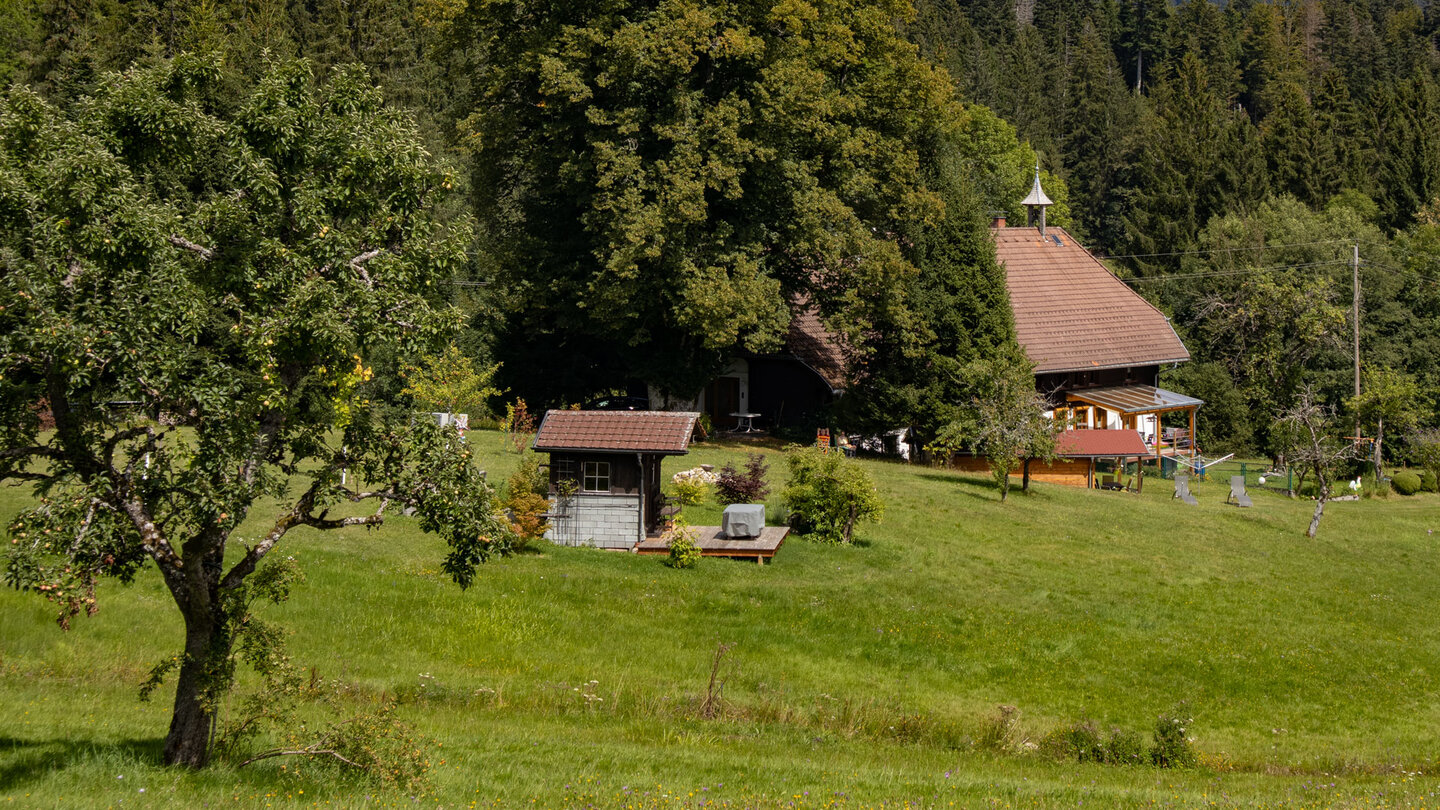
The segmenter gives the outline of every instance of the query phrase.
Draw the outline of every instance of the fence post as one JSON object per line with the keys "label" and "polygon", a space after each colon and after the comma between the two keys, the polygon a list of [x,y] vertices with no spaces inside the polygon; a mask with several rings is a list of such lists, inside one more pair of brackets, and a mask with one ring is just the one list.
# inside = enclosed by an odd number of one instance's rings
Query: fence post
{"label": "fence post", "polygon": [[1243,480],[1247,475],[1247,465],[1243,461],[1240,465],[1240,471]]}
{"label": "fence post", "polygon": [[1294,493],[1293,466],[1287,466],[1287,490],[1293,495]]}

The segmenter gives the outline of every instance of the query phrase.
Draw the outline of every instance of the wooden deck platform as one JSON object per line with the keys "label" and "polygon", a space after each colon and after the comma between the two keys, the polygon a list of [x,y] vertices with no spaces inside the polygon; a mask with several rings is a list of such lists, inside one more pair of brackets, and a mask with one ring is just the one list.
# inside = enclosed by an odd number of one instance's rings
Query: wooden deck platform
{"label": "wooden deck platform", "polygon": [[[759,537],[744,539],[730,539],[724,536],[720,527],[706,526],[692,527],[698,532],[697,543],[700,547],[702,556],[752,558],[763,565],[767,559],[773,558],[790,532],[788,527],[764,527]],[[648,537],[634,548],[637,553],[656,555],[670,553],[664,542],[659,536]]]}

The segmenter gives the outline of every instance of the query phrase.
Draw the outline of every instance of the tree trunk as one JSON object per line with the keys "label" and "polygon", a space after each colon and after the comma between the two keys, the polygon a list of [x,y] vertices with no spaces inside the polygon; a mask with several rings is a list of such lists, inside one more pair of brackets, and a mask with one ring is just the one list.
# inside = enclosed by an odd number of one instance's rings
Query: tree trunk
{"label": "tree trunk", "polygon": [[1377,432],[1373,446],[1373,461],[1375,473],[1375,482],[1378,489],[1383,479],[1382,458],[1382,451],[1381,444],[1383,433],[1383,416],[1377,420]]}
{"label": "tree trunk", "polygon": [[1008,471],[1002,478],[1000,483],[1001,499],[1002,503],[1005,502],[1008,495],[1009,484],[1010,484]]}
{"label": "tree trunk", "polygon": [[1027,457],[1022,464],[1022,492],[1027,495],[1029,494],[1030,478],[1030,469],[1031,459]]}
{"label": "tree trunk", "polygon": [[205,690],[220,674],[212,670],[230,653],[221,633],[222,620],[206,613],[203,617],[186,615],[186,639],[184,656],[179,670],[171,725],[164,746],[164,762],[168,765],[181,765],[192,768],[204,768],[209,762],[213,708],[206,708]]}
{"label": "tree trunk", "polygon": [[1321,479],[1319,483],[1319,496],[1317,499],[1316,507],[1307,531],[1307,536],[1313,538],[1316,536],[1326,503],[1329,498],[1330,490],[1328,483]]}

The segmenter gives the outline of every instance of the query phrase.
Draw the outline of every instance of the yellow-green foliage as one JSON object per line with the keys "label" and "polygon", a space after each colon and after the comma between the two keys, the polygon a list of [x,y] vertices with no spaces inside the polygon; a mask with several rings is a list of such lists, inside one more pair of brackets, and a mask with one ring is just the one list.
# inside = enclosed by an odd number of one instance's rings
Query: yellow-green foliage
{"label": "yellow-green foliage", "polygon": [[472,360],[453,342],[439,354],[422,357],[418,365],[407,366],[402,373],[408,386],[401,392],[411,397],[422,407],[433,410],[454,413],[467,413],[477,416],[488,415],[489,410],[486,403],[489,397],[501,394],[490,383],[500,364],[478,369]]}

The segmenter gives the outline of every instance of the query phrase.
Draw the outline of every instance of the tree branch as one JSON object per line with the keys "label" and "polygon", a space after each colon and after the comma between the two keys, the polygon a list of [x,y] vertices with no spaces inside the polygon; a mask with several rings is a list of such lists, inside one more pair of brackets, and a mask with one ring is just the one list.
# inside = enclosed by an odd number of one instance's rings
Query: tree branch
{"label": "tree branch", "polygon": [[85,269],[77,260],[73,259],[69,262],[67,275],[60,282],[64,288],[71,289],[83,273]]}
{"label": "tree branch", "polygon": [[349,266],[358,273],[368,288],[374,289],[374,283],[364,266],[364,264],[380,255],[383,251],[380,249],[376,249],[364,252],[352,258],[349,262]]}
{"label": "tree branch", "polygon": [[303,749],[273,749],[254,756],[236,765],[237,769],[261,760],[283,756],[331,756],[345,763],[362,770],[363,766],[330,749],[307,748]]}
{"label": "tree branch", "polygon": [[214,258],[214,251],[192,242],[176,234],[172,234],[168,237],[168,241],[175,246],[194,253],[198,255],[204,260],[208,261]]}

